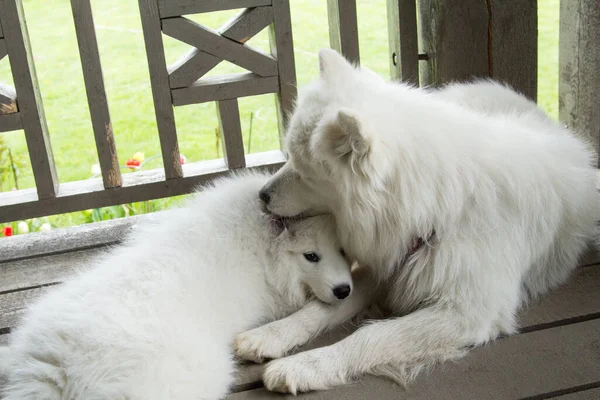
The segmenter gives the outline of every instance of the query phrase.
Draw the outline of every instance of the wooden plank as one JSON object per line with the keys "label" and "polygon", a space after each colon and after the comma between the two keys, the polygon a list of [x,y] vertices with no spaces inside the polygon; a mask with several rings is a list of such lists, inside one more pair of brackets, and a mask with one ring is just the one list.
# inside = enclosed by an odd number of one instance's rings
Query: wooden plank
{"label": "wooden plank", "polygon": [[164,33],[176,39],[186,43],[200,50],[210,54],[220,59],[229,61],[230,62],[264,77],[273,76],[277,74],[277,63],[270,55],[263,53],[256,49],[252,49],[237,42],[222,37],[218,32],[208,28],[188,19],[181,17],[175,17],[162,20],[162,29]]}
{"label": "wooden plank", "polygon": [[105,188],[118,187],[122,183],[119,163],[105,89],[102,70],[94,24],[90,0],[71,0],[71,4],[83,73],[89,107],[101,171]]}
{"label": "wooden plank", "polygon": [[170,90],[169,79],[166,63],[161,31],[161,27],[156,0],[139,0],[139,5],[147,57],[148,61],[155,113],[156,117],[166,178],[171,179],[181,178],[183,175],[175,122]]}
{"label": "wooden plank", "polygon": [[330,46],[342,54],[349,60],[354,63],[359,64],[360,60],[359,50],[358,31],[356,0],[327,0],[327,8],[329,27]]}
{"label": "wooden plank", "polygon": [[416,0],[387,0],[388,31],[389,41],[390,63],[391,78],[393,79],[419,86],[419,69],[417,23],[416,4]]}
{"label": "wooden plank", "polygon": [[185,15],[232,9],[271,5],[272,1],[270,0],[204,0],[200,1],[196,0],[157,0],[161,18],[171,17]]}
{"label": "wooden plank", "polygon": [[488,40],[488,9],[485,1],[475,0],[467,0],[451,2],[443,0],[419,0],[419,16],[422,51],[427,54],[427,61],[421,64],[421,86],[430,85],[438,86],[450,81],[468,80],[477,77],[489,77]]}
{"label": "wooden plank", "polygon": [[[564,285],[541,299],[520,314],[521,332],[530,332],[556,326],[593,319],[600,317],[600,264],[594,267],[581,268],[576,271],[571,279]],[[350,324],[337,329],[316,339],[298,351],[302,351],[332,344],[344,338],[358,328]],[[236,387],[243,388],[255,386],[261,379],[263,369],[262,365],[248,364],[237,375]]]}
{"label": "wooden plank", "polygon": [[224,159],[228,168],[233,169],[241,168],[245,166],[244,146],[241,127],[238,103],[237,99],[217,101],[217,112],[219,121],[220,131],[222,139]]}
{"label": "wooden plank", "polygon": [[47,287],[38,287],[38,288],[27,290],[11,292],[0,295],[0,330],[8,330],[5,328],[11,328],[16,326],[24,312],[30,304],[36,300],[47,291]]}
{"label": "wooden plank", "polygon": [[[29,189],[11,192],[0,193],[0,223],[70,212],[87,209],[167,197],[190,193],[195,190],[198,185],[229,174],[229,170],[222,159],[184,164],[185,178],[166,180],[162,169],[144,171],[123,175],[123,186],[119,188],[104,189],[101,179],[91,179],[61,184],[58,196],[53,200],[46,199],[38,201],[34,191]],[[278,150],[269,152],[250,154],[246,156],[246,169],[276,171],[285,161],[285,156]]]}
{"label": "wooden plank", "polygon": [[0,115],[7,114],[18,113],[18,108],[16,100],[17,95],[15,89],[5,84],[0,83]]}
{"label": "wooden plank", "polygon": [[211,77],[199,80],[189,87],[172,90],[173,105],[177,106],[237,98],[247,96],[277,92],[279,89],[278,77],[261,77],[252,73],[244,73],[221,76]]}
{"label": "wooden plank", "polygon": [[538,41],[537,20],[537,0],[491,0],[490,4],[491,16],[491,44],[490,48],[492,64],[490,74],[493,78],[507,83],[515,89],[535,101],[537,97],[537,45]]}
{"label": "wooden plank", "polygon": [[[596,382],[591,385],[596,385],[596,388],[579,390],[568,394],[557,396],[553,396],[551,397],[557,400],[595,400],[600,399],[600,382]],[[539,400],[543,399],[538,397]],[[550,398],[549,396],[545,398]],[[533,398],[530,399],[533,400]]]}
{"label": "wooden plank", "polygon": [[289,0],[281,0],[273,4],[274,21],[269,30],[270,45],[271,53],[277,60],[279,83],[279,90],[277,93],[276,103],[280,143],[282,144],[286,133],[290,117],[292,113],[297,95],[297,89],[293,40]]}
{"label": "wooden plank", "polygon": [[[600,114],[597,99],[600,92],[600,79],[598,75],[598,68],[600,61],[600,4],[597,0],[575,0],[561,2],[560,7],[559,66],[559,119],[588,140],[596,152],[600,154]],[[596,163],[600,168],[600,157],[596,156]]]}
{"label": "wooden plank", "polygon": [[0,0],[0,21],[4,31],[5,41],[16,91],[18,95],[18,102],[22,125],[25,131],[25,135],[39,199],[45,199],[55,197],[58,183],[53,156],[35,70],[23,8],[21,0]]}
{"label": "wooden plank", "polygon": [[[472,350],[468,356],[455,363],[446,363],[436,367],[430,374],[421,374],[414,383],[405,390],[391,382],[380,378],[368,377],[355,384],[340,387],[330,391],[314,392],[301,395],[302,399],[326,400],[345,399],[429,399],[438,398],[463,399],[490,399],[521,398],[573,386],[600,380],[600,373],[597,344],[600,327],[600,319],[510,337]],[[227,399],[234,400],[267,399],[282,398],[261,388],[231,395]]]}
{"label": "wooden plank", "polygon": [[0,38],[0,60],[2,60],[7,54],[6,46],[5,43],[4,39]]}
{"label": "wooden plank", "polygon": [[21,118],[20,113],[14,113],[10,114],[0,115],[0,132],[12,131],[22,129]]}
{"label": "wooden plank", "polygon": [[[186,87],[190,85],[213,68],[223,60],[212,55],[193,48],[182,57],[169,67],[169,76],[171,88],[177,88]],[[273,19],[272,7],[256,7],[244,10],[219,29],[219,33],[223,36],[242,44],[254,36],[270,23]]]}

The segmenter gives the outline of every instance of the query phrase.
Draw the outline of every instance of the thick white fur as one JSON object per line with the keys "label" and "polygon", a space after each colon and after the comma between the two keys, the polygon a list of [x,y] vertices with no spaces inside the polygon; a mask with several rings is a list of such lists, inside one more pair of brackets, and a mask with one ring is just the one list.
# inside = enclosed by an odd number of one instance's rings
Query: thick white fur
{"label": "thick white fur", "polygon": [[[321,78],[301,91],[287,137],[288,161],[263,189],[271,198],[267,207],[272,213],[287,216],[325,212],[334,212],[344,249],[372,272],[376,285],[367,280],[366,285],[376,292],[375,299],[402,317],[367,325],[339,343],[270,362],[263,376],[268,389],[291,392],[331,388],[366,373],[384,375],[406,384],[421,370],[441,361],[460,357],[468,346],[481,344],[517,330],[516,311],[528,300],[565,281],[594,232],[595,221],[600,214],[591,152],[572,132],[552,122],[536,105],[503,85],[487,81],[452,85],[440,90],[417,89],[398,83],[387,83],[368,70],[353,67],[334,51],[324,49],[320,54]],[[253,360],[265,355],[283,356],[306,339],[357,312],[371,301],[362,283],[356,279],[353,297],[341,307],[311,305],[286,319],[284,324],[273,323],[241,335],[255,351]],[[428,239],[434,231],[432,240],[413,254],[408,253],[415,238]],[[302,335],[281,334],[281,328],[305,326]],[[278,338],[289,337],[287,344],[278,341],[274,351],[270,347],[275,338],[272,327],[278,328]]]}
{"label": "thick white fur", "polygon": [[[234,364],[230,348],[235,334],[288,314],[300,308],[307,300],[307,288],[323,301],[334,302],[332,287],[341,284],[352,285],[349,265],[341,254],[332,219],[326,216],[311,218],[283,227],[273,225],[261,209],[258,192],[270,176],[258,174],[246,175],[220,181],[214,187],[197,194],[184,208],[167,213],[161,220],[136,228],[135,236],[68,282],[51,290],[31,307],[11,339],[10,348],[0,348],[2,372],[7,373],[6,400],[33,400],[70,399],[85,400],[218,399],[226,394],[233,380]],[[302,253],[316,251],[321,257],[319,264],[309,263]]]}

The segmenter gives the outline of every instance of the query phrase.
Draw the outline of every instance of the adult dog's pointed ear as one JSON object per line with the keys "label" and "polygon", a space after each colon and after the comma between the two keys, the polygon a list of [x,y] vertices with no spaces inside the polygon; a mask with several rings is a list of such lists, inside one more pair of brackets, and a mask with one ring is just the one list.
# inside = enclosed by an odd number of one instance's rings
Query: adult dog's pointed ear
{"label": "adult dog's pointed ear", "polygon": [[342,80],[348,79],[354,71],[354,68],[344,57],[334,50],[330,49],[321,49],[318,54],[321,79],[327,83],[336,83]]}
{"label": "adult dog's pointed ear", "polygon": [[311,148],[313,153],[329,159],[334,158],[343,161],[348,161],[354,172],[358,171],[365,172],[362,164],[370,153],[373,139],[368,129],[360,117],[355,111],[345,108],[341,108],[330,117],[323,118],[311,143]]}

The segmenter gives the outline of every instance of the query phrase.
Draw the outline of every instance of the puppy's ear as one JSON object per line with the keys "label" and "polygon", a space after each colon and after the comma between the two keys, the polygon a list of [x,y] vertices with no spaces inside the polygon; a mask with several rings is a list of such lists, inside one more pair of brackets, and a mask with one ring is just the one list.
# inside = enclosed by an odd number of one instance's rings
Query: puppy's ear
{"label": "puppy's ear", "polygon": [[333,158],[350,163],[351,167],[355,173],[357,168],[364,171],[361,165],[370,153],[373,139],[365,125],[357,113],[350,109],[342,108],[337,111],[332,117],[325,117],[321,122],[320,128],[314,137],[311,144],[313,152],[327,158]]}
{"label": "puppy's ear", "polygon": [[321,49],[318,54],[319,58],[320,75],[323,81],[327,83],[336,84],[348,79],[354,72],[354,68],[344,57],[334,50],[330,49]]}

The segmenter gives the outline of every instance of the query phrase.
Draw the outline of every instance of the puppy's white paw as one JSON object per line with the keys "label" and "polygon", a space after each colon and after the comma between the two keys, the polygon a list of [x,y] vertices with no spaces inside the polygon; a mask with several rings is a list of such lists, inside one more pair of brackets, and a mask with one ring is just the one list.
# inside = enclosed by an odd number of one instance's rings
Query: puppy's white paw
{"label": "puppy's white paw", "polygon": [[268,325],[260,327],[237,335],[234,340],[233,346],[235,355],[243,359],[253,361],[257,363],[261,363],[266,359],[273,359],[282,357],[295,346],[285,342],[285,336],[282,332],[278,332]]}
{"label": "puppy's white paw", "polygon": [[271,391],[286,393],[290,393],[294,395],[300,392],[306,392],[316,390],[325,390],[335,386],[343,384],[349,381],[342,369],[337,368],[334,363],[329,362],[326,358],[322,358],[327,354],[321,349],[316,349],[311,351],[300,353],[296,355],[272,361],[268,363],[263,374],[263,381],[266,388]]}

